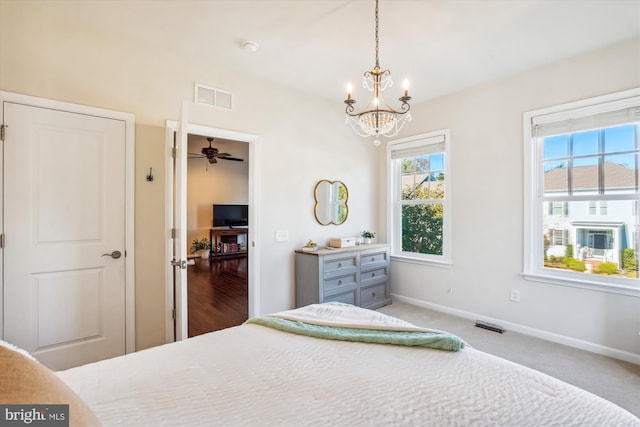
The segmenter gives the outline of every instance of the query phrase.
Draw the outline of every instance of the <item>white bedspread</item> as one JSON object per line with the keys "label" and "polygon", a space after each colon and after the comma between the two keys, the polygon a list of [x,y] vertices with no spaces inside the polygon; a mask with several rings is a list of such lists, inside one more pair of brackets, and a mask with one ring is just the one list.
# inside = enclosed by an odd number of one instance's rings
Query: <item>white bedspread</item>
{"label": "white bedspread", "polygon": [[638,418],[609,402],[585,391],[530,369],[467,347],[460,352],[325,340],[290,334],[258,325],[248,324],[58,373],[91,407],[106,426],[478,426],[640,426]]}
{"label": "white bedspread", "polygon": [[325,304],[312,304],[296,309],[278,312],[267,316],[276,317],[284,319],[318,325],[338,327],[366,329],[376,330],[420,332],[434,332],[438,333],[444,331],[419,327],[405,321],[376,311],[365,309],[351,305],[335,303],[327,303]]}

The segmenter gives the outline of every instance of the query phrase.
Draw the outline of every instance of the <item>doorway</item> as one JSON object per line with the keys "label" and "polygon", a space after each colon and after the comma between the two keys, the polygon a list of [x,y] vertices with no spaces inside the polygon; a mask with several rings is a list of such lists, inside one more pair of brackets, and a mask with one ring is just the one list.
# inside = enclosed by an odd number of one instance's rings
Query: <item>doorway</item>
{"label": "doorway", "polygon": [[248,209],[249,143],[193,134],[188,134],[187,189],[187,240],[190,265],[187,270],[188,337],[240,325],[248,318],[248,268],[247,257]]}
{"label": "doorway", "polygon": [[260,164],[258,137],[254,135],[223,129],[189,123],[189,104],[186,100],[182,105],[180,122],[166,121],[166,145],[168,153],[174,153],[173,157],[168,158],[166,166],[167,175],[166,188],[167,200],[166,209],[167,233],[166,247],[167,261],[166,302],[167,311],[166,332],[167,342],[180,340],[188,338],[188,304],[187,263],[187,250],[190,243],[187,239],[186,211],[188,134],[191,134],[248,143],[249,153],[248,158],[248,182],[249,228],[247,239],[247,248],[248,316],[252,317],[260,313],[260,261],[259,246],[257,238],[260,234],[260,209],[258,201],[259,184],[258,179]]}

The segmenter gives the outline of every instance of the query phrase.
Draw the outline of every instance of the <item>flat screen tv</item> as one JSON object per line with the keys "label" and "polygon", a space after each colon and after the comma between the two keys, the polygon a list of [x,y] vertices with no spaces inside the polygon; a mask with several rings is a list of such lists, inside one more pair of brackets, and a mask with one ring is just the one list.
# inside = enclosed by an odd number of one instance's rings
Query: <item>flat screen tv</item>
{"label": "flat screen tv", "polygon": [[222,227],[227,226],[229,227],[248,226],[248,205],[213,204],[213,227]]}

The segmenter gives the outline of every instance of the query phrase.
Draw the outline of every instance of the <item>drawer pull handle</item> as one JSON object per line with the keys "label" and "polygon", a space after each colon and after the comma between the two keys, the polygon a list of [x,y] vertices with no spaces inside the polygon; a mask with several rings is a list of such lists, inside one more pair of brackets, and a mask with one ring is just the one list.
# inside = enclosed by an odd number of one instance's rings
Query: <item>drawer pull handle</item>
{"label": "drawer pull handle", "polygon": [[341,268],[342,267],[342,263],[338,263],[338,268]]}
{"label": "drawer pull handle", "polygon": [[339,286],[342,285],[342,280],[339,280],[338,283]]}
{"label": "drawer pull handle", "polygon": [[372,257],[371,260],[372,262],[375,261],[375,257]]}
{"label": "drawer pull handle", "polygon": [[372,294],[372,298],[375,298],[375,294],[376,295],[374,291]]}
{"label": "drawer pull handle", "polygon": [[375,273],[376,274],[374,271],[372,274],[371,272],[371,277],[375,277]]}

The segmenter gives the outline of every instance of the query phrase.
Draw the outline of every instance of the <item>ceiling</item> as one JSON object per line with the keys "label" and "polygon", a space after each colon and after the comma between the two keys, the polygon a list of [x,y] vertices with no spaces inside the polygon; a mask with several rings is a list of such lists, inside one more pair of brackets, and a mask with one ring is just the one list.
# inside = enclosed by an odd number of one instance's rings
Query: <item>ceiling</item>
{"label": "ceiling", "polygon": [[[40,3],[49,18],[88,37],[92,33],[126,43],[137,43],[145,48],[178,55],[189,61],[199,61],[253,77],[266,80],[330,100],[341,106],[346,94],[346,83],[354,84],[354,98],[368,101],[369,96],[361,87],[362,73],[373,68],[375,61],[374,0],[166,0],[90,1],[54,0]],[[389,102],[400,96],[402,79],[408,78],[414,102],[424,101],[632,38],[640,38],[640,0],[380,0],[380,66],[393,72],[395,86],[387,90]],[[243,51],[241,43],[246,40],[258,42],[259,50],[252,54]],[[214,79],[200,83],[214,85]]]}

